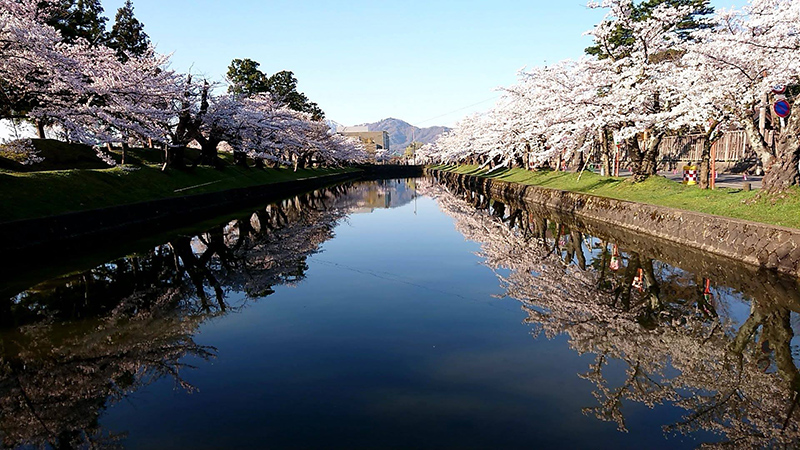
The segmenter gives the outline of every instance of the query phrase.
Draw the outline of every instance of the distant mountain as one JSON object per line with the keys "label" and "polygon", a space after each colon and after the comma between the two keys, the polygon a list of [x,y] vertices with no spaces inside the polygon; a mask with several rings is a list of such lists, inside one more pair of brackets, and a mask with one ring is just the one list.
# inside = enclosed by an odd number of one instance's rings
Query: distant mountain
{"label": "distant mountain", "polygon": [[326,118],[325,122],[328,126],[331,129],[335,132],[340,130],[340,129],[345,127],[345,126],[335,121]]}
{"label": "distant mountain", "polygon": [[412,140],[424,144],[430,143],[436,140],[439,135],[449,130],[447,127],[436,126],[425,128],[418,128],[402,120],[393,118],[388,118],[375,123],[360,124],[360,126],[367,126],[369,131],[384,131],[389,132],[391,153],[397,154],[401,154],[407,146],[411,144]]}

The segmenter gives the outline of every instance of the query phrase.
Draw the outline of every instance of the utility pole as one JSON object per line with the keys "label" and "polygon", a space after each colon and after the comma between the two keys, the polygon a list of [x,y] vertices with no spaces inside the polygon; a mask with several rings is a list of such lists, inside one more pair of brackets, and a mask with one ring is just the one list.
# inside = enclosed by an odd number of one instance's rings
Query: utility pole
{"label": "utility pole", "polygon": [[415,132],[416,128],[412,125],[412,141],[411,143],[412,149],[413,165],[416,165],[416,156],[415,137]]}

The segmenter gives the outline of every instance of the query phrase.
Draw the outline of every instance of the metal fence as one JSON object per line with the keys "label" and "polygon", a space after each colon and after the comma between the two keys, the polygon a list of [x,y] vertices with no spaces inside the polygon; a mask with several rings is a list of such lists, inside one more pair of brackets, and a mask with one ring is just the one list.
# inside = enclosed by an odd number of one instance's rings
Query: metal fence
{"label": "metal fence", "polygon": [[[702,153],[705,138],[701,135],[687,135],[685,136],[669,136],[664,138],[659,149],[659,161],[701,161]],[[726,132],[713,146],[716,155],[715,160],[719,162],[732,162],[756,160],[757,156],[749,147],[745,131]],[[773,136],[768,136],[769,143]]]}

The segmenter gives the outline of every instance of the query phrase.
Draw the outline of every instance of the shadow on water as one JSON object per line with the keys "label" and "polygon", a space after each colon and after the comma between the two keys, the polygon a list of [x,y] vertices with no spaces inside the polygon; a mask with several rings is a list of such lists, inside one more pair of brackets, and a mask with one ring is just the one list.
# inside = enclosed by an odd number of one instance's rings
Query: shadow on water
{"label": "shadow on water", "polygon": [[[594,385],[595,405],[585,408],[584,413],[616,424],[621,431],[627,430],[625,403],[636,402],[649,407],[669,403],[685,411],[681,420],[664,426],[665,434],[690,434],[702,430],[722,435],[722,441],[710,444],[743,447],[797,446],[800,442],[800,377],[795,336],[799,327],[800,295],[798,280],[605,225],[581,220],[560,212],[490,196],[457,184],[422,183],[421,194],[436,198],[443,211],[455,219],[457,229],[468,239],[480,243],[484,264],[495,271],[506,296],[520,301],[535,336],[568,336],[570,348],[579,353],[594,355],[594,360],[580,376]],[[613,363],[622,363],[626,371],[621,383],[612,384],[607,372]],[[749,312],[739,317],[731,311],[735,302],[749,302]]]}
{"label": "shadow on water", "polygon": [[[306,276],[307,258],[318,251],[320,244],[332,238],[334,228],[349,212],[399,206],[413,199],[413,180],[348,184],[322,189],[273,204],[236,219],[227,220],[194,235],[175,234],[166,242],[143,251],[99,265],[92,269],[73,273],[43,282],[4,298],[0,307],[0,433],[4,447],[37,446],[61,448],[118,446],[126,437],[102,431],[98,421],[105,409],[143,387],[165,377],[173,379],[176,387],[190,392],[195,388],[183,379],[182,372],[193,367],[185,361],[214,359],[216,348],[195,344],[194,337],[203,321],[245,309],[247,305],[274,293],[273,286],[295,284]],[[230,305],[228,292],[243,292],[242,301]],[[58,267],[43,267],[43,274],[58,271]]]}

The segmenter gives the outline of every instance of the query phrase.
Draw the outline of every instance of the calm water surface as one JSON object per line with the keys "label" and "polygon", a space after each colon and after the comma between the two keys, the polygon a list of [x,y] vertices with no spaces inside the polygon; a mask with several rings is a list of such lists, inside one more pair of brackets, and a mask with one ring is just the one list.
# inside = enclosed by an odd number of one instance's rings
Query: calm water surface
{"label": "calm water surface", "polygon": [[322,190],[223,221],[205,232],[184,233],[135,254],[49,280],[14,291],[3,307],[3,329],[0,339],[0,432],[5,446],[63,446],[149,448],[693,448],[705,444],[733,443],[738,446],[798,445],[800,415],[797,339],[799,302],[797,282],[639,236],[491,199],[480,193],[421,179],[368,182]]}

